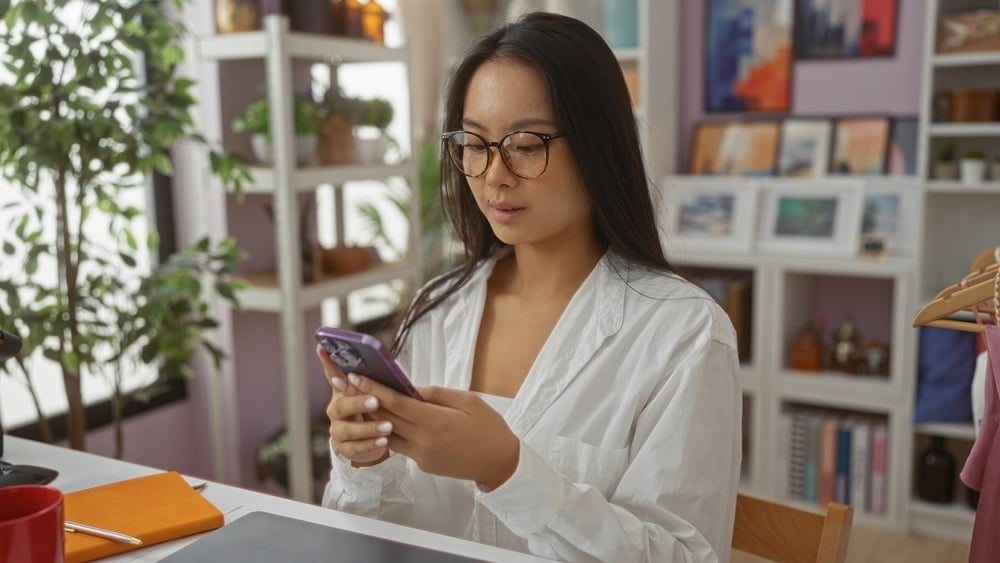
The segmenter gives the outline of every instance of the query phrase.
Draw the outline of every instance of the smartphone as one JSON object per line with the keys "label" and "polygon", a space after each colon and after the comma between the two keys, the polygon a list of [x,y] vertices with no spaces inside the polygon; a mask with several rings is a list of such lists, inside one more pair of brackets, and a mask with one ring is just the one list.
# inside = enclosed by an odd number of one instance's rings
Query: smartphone
{"label": "smartphone", "polygon": [[355,373],[370,378],[411,397],[422,400],[421,396],[400,367],[378,339],[370,335],[338,328],[321,326],[315,333],[316,339],[332,360],[346,373]]}

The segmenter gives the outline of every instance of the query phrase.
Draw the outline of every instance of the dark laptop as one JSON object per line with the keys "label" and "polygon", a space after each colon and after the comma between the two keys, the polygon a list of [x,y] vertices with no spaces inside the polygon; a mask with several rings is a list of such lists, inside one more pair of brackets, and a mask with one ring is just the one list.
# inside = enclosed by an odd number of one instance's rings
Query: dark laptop
{"label": "dark laptop", "polygon": [[334,563],[342,562],[447,563],[464,563],[478,560],[340,529],[275,514],[257,511],[249,513],[230,523],[205,535],[194,542],[161,560],[166,563],[239,563],[256,562],[305,563],[313,562]]}

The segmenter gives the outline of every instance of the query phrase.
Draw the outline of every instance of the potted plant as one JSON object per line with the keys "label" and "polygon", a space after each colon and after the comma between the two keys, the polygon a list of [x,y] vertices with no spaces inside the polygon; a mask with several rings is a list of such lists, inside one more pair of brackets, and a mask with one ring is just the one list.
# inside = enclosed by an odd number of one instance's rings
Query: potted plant
{"label": "potted plant", "polygon": [[[250,132],[253,154],[256,161],[265,165],[273,165],[273,149],[271,144],[270,113],[269,105],[266,99],[249,104],[241,115],[234,119],[232,127],[235,132]],[[295,136],[295,162],[300,165],[311,163],[316,155],[316,136],[320,123],[320,114],[315,104],[310,100],[296,98],[293,102],[293,125]]]}
{"label": "potted plant", "polygon": [[[112,382],[116,456],[121,456],[121,409],[124,403],[149,392],[148,387],[127,393],[121,384],[137,364],[157,366],[161,378],[188,375],[187,360],[203,346],[218,366],[224,356],[205,336],[215,325],[210,304],[214,294],[235,303],[240,284],[229,277],[241,255],[231,239],[214,246],[206,239],[161,264],[145,265],[141,246],[155,256],[161,242],[152,228],[144,239],[138,235],[145,213],[129,203],[129,194],[143,194],[150,174],[171,172],[170,149],[181,140],[208,144],[192,126],[193,82],[175,72],[183,58],[182,40],[185,30],[151,2],[121,2],[117,0],[77,0],[73,17],[65,9],[64,0],[18,0],[0,3],[0,40],[5,46],[4,64],[14,71],[0,92],[0,173],[19,196],[0,210],[2,264],[17,264],[0,275],[0,319],[25,342],[19,360],[0,364],[0,372],[25,375],[36,351],[59,366],[68,404],[67,431],[69,446],[85,450],[86,427],[81,375],[106,375]],[[225,185],[239,188],[250,177],[239,158],[211,150],[211,165]],[[139,59],[146,64],[142,72],[132,64]],[[47,418],[38,412],[43,432]]]}
{"label": "potted plant", "polygon": [[376,97],[363,101],[361,117],[354,132],[355,144],[355,153],[357,161],[364,163],[379,163],[384,162],[387,149],[392,142],[386,131],[393,118],[394,110],[390,102],[383,98]]}
{"label": "potted plant", "polygon": [[317,158],[321,164],[347,164],[355,162],[355,150],[353,138],[353,129],[360,121],[364,111],[363,102],[359,99],[346,96],[338,88],[330,88],[324,94],[318,108],[320,123],[318,132],[317,151]]}
{"label": "potted plant", "polygon": [[958,178],[958,168],[956,160],[956,141],[953,139],[948,139],[944,141],[937,154],[937,158],[934,163],[933,176],[935,179],[948,180]]}
{"label": "potted plant", "polygon": [[982,150],[976,149],[965,152],[959,163],[961,182],[967,184],[975,184],[980,183],[984,180],[985,174],[985,154]]}

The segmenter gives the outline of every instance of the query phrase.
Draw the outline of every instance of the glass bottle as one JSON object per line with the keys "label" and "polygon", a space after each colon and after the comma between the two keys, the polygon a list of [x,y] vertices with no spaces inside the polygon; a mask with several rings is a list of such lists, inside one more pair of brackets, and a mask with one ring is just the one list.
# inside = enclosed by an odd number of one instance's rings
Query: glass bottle
{"label": "glass bottle", "polygon": [[363,37],[362,30],[362,6],[359,0],[334,0],[331,4],[332,15],[334,30],[334,34],[346,37],[357,38]]}
{"label": "glass bottle", "polygon": [[388,17],[387,13],[377,0],[369,0],[362,8],[362,17],[361,22],[364,37],[371,40],[377,44],[384,44],[384,24]]}
{"label": "glass bottle", "polygon": [[918,471],[917,492],[919,497],[929,502],[940,503],[952,503],[954,499],[955,465],[955,460],[945,447],[945,438],[940,436],[933,436],[931,446],[920,455]]}

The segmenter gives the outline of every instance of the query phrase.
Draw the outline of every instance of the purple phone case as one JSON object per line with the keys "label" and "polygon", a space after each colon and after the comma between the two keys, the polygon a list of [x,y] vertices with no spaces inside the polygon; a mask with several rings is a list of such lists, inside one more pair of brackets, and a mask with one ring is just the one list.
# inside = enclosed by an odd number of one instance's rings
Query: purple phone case
{"label": "purple phone case", "polygon": [[377,339],[367,334],[325,326],[317,329],[315,336],[331,359],[347,373],[354,373],[373,379],[402,393],[418,399],[423,399],[403,371],[388,352]]}

